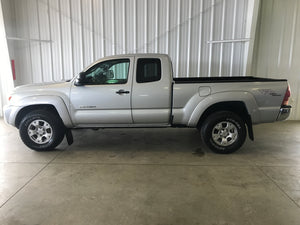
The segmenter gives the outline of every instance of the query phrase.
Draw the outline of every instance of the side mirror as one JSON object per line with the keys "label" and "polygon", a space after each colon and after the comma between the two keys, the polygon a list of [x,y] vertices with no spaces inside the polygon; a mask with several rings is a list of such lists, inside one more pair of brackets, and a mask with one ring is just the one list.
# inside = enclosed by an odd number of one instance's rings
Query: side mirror
{"label": "side mirror", "polygon": [[76,85],[74,86],[83,86],[84,84],[85,74],[86,76],[85,72],[80,72],[74,84]]}

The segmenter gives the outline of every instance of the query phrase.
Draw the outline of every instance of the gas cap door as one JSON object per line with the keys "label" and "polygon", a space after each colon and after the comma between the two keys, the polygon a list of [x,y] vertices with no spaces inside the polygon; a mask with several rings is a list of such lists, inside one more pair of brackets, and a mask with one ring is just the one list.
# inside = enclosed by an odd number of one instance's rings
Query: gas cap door
{"label": "gas cap door", "polygon": [[204,86],[203,87],[199,87],[199,93],[200,97],[205,97],[211,94],[211,90],[210,87]]}

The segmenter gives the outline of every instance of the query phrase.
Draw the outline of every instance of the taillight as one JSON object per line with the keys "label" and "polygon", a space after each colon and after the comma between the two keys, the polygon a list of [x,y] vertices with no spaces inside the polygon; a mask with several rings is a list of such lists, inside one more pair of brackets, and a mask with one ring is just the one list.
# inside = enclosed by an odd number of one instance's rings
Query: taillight
{"label": "taillight", "polygon": [[282,105],[288,105],[288,102],[291,94],[289,84],[288,86],[283,100]]}
{"label": "taillight", "polygon": [[12,97],[13,96],[9,96],[8,101],[10,101]]}

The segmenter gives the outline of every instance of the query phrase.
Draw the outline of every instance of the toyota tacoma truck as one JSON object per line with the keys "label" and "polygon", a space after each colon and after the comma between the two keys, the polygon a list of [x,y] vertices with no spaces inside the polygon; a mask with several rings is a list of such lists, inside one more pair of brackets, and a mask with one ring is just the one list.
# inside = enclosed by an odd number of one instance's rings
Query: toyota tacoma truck
{"label": "toyota tacoma truck", "polygon": [[285,120],[289,115],[292,107],[287,104],[291,93],[286,79],[270,79],[254,77],[208,77],[174,78],[172,71],[172,64],[169,56],[164,54],[130,54],[107,57],[97,61],[85,69],[77,76],[68,82],[36,84],[26,85],[15,88],[9,99],[9,103],[4,110],[5,121],[19,129],[20,136],[25,145],[34,150],[40,151],[54,149],[66,136],[68,143],[72,145],[73,139],[71,129],[82,128],[132,128],[185,127],[198,128],[203,142],[212,150],[217,153],[231,153],[239,149],[243,144],[248,133],[249,139],[254,140],[252,125],[257,124]]}

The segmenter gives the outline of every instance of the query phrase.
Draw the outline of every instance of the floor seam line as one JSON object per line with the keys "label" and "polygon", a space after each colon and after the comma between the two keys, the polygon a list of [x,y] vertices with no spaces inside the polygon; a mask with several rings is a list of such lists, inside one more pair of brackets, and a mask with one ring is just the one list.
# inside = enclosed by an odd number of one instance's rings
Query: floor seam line
{"label": "floor seam line", "polygon": [[283,188],[280,187],[277,183],[278,182],[276,182],[268,175],[259,167],[256,167],[273,183],[288,199],[290,199],[299,209],[300,207],[300,205],[286,193],[283,189]]}
{"label": "floor seam line", "polygon": [[52,165],[55,164],[63,164],[70,165],[74,164],[74,165],[78,164],[85,165],[117,165],[142,166],[193,166],[198,167],[196,166],[202,167],[206,166],[207,167],[211,167],[209,166],[216,167],[255,167],[252,165],[217,165],[205,164],[201,165],[189,164],[168,164],[150,163],[114,163],[90,162],[86,163],[76,162],[53,162]]}
{"label": "floor seam line", "polygon": [[34,175],[22,186],[12,195],[2,204],[0,205],[0,209],[6,204],[15,196],[25,187],[36,177],[51,163],[63,152],[61,152],[59,153],[51,160],[43,167]]}

